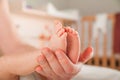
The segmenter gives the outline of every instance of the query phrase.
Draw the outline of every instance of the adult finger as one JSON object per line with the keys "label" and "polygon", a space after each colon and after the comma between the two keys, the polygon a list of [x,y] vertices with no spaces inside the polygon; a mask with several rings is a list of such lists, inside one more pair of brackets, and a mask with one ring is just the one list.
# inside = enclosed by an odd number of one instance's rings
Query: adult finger
{"label": "adult finger", "polygon": [[71,74],[75,74],[79,72],[81,66],[74,65],[65,54],[62,50],[57,50],[55,53],[55,54],[58,59],[58,60],[66,73]]}
{"label": "adult finger", "polygon": [[[45,75],[46,73],[46,76],[50,77],[54,75],[55,75],[48,63],[44,55],[43,56],[43,52],[41,56],[39,56],[38,60],[40,67],[38,67],[37,66],[36,71],[40,71],[39,73]],[[40,68],[41,66],[42,70]],[[41,70],[39,70],[39,69],[40,69]]]}
{"label": "adult finger", "polygon": [[45,56],[50,66],[56,75],[57,74],[59,76],[61,76],[61,74],[64,74],[64,71],[59,62],[54,54],[54,52],[53,52],[49,49],[48,48],[44,48],[42,51],[42,52]]}
{"label": "adult finger", "polygon": [[92,58],[93,54],[93,48],[91,47],[87,47],[89,48],[86,48],[84,52],[80,55],[79,62],[85,63]]}

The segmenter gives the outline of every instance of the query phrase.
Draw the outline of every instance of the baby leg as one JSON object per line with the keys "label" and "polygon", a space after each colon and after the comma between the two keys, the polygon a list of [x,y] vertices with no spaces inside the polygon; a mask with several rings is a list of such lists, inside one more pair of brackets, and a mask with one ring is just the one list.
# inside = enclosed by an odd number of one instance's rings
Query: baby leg
{"label": "baby leg", "polygon": [[27,75],[35,71],[35,68],[39,65],[37,61],[37,57],[41,55],[42,55],[40,50],[38,51],[31,52],[27,53],[17,54],[13,54],[6,56],[2,56],[6,59],[5,60],[7,66],[5,67],[8,72],[8,73],[16,75]]}

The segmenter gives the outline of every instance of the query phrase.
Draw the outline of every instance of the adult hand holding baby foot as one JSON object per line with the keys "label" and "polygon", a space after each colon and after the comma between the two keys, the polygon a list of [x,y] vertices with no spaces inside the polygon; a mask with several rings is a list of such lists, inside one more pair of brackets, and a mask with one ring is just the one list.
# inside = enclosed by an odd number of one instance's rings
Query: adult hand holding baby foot
{"label": "adult hand holding baby foot", "polygon": [[[56,33],[51,39],[49,43],[48,48],[42,50],[42,55],[39,53],[41,52],[39,49],[39,51],[32,47],[28,45],[21,43],[21,42],[16,34],[13,30],[12,28],[16,27],[13,25],[9,16],[10,16],[8,9],[7,0],[1,0],[2,2],[2,4],[0,4],[0,13],[1,24],[0,28],[1,38],[0,37],[1,41],[0,40],[1,45],[0,45],[2,49],[6,54],[10,53],[10,56],[6,56],[9,57],[6,61],[10,64],[8,69],[8,64],[5,65],[7,65],[5,69],[5,67],[1,67],[1,70],[2,70],[5,70],[5,73],[8,73],[10,76],[1,76],[0,77],[5,78],[5,79],[0,79],[0,80],[13,80],[13,77],[11,78],[11,75],[13,75],[15,79],[16,76],[18,78],[14,80],[18,80],[19,76],[17,75],[26,75],[34,71],[34,69],[38,64],[36,60],[36,58],[40,55],[41,55],[38,59],[38,60],[40,67],[37,67],[36,70],[38,72],[49,80],[49,79],[56,80],[68,80],[75,76],[79,71],[80,68],[78,68],[77,64],[74,64],[78,61],[79,55],[79,47],[78,50],[77,50],[73,47],[71,47],[76,45],[71,45],[70,44],[71,48],[67,47],[69,45],[69,41],[67,39],[73,38],[74,31],[72,31],[68,29],[63,29],[61,23],[58,22],[56,26]],[[81,56],[83,57],[79,60],[85,62],[89,53],[90,55],[90,51],[86,50],[85,53],[80,56],[81,58]],[[71,55],[78,55],[77,58],[76,58]],[[67,38],[67,35],[70,35],[70,38],[69,37]],[[24,65],[27,63],[27,64],[25,67]],[[62,50],[57,50],[57,49],[61,49]],[[75,36],[76,40],[78,40]],[[3,75],[2,71],[1,72],[2,75]],[[9,78],[10,79],[6,79],[7,78],[5,77]],[[71,39],[70,41],[72,41]],[[73,41],[72,43],[74,43]],[[79,46],[79,44],[77,45]],[[66,55],[67,53],[67,57]],[[5,57],[4,59],[6,59]],[[49,48],[51,49],[48,49]],[[14,53],[16,54],[13,54]]]}
{"label": "adult hand holding baby foot", "polygon": [[[47,46],[49,47],[50,49],[48,49],[47,47],[46,51],[44,48],[43,55],[45,57],[39,57],[39,60],[38,61],[41,67],[37,67],[36,70],[39,73],[45,77],[49,80],[49,79],[54,80],[69,80],[78,73],[82,65],[78,67],[76,63],[78,62],[78,60],[83,63],[90,59],[92,52],[92,48],[90,47],[87,48],[81,56],[80,55],[79,52],[80,54],[80,42],[78,33],[72,29],[67,27],[67,28],[62,29],[62,24],[59,22],[57,22],[56,25],[57,31],[56,31],[57,33],[52,36],[50,42],[51,45]],[[40,64],[42,63],[41,62],[43,63],[44,60],[44,64]],[[66,34],[67,32],[67,36]],[[68,54],[68,58],[67,56]],[[80,58],[78,57],[80,56]],[[51,49],[53,49],[51,50],[50,50]],[[59,49],[61,50],[58,50]]]}
{"label": "adult hand holding baby foot", "polygon": [[75,64],[73,64],[65,54],[63,51],[59,50],[57,50],[54,52],[51,50],[47,48],[44,48],[42,51],[42,52],[44,56],[40,56],[39,60],[38,58],[39,63],[42,68],[42,70],[38,68],[36,68],[37,72],[38,70],[40,74],[46,77],[46,79],[44,80],[69,80],[79,72],[80,68],[80,67]]}

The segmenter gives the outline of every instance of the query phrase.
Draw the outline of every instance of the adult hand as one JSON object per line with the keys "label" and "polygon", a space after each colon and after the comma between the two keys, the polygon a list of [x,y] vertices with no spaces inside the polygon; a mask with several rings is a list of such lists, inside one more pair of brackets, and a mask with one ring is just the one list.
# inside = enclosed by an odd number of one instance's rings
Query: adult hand
{"label": "adult hand", "polygon": [[43,55],[38,58],[38,61],[40,65],[40,67],[38,67],[37,66],[36,71],[42,75],[43,76],[47,78],[47,80],[69,80],[77,74],[80,70],[82,66],[82,64],[78,66],[78,64],[73,64],[70,60],[65,54],[62,50],[57,50],[54,52],[53,52],[49,49],[48,48],[44,48],[42,51],[42,53]]}
{"label": "adult hand", "polygon": [[82,66],[83,65],[81,64],[86,62],[92,57],[93,53],[93,49],[90,47],[88,47],[80,56],[79,61],[81,65],[80,67],[80,64],[78,68],[78,64],[73,64],[68,58],[62,50],[57,50],[55,53],[53,52],[49,49],[48,48],[43,50],[43,52],[42,50],[43,56],[38,57],[38,61],[40,65],[40,67],[39,65],[36,69],[36,72],[42,75],[48,79],[63,80],[67,80],[68,78],[68,80],[75,76],[80,70]]}

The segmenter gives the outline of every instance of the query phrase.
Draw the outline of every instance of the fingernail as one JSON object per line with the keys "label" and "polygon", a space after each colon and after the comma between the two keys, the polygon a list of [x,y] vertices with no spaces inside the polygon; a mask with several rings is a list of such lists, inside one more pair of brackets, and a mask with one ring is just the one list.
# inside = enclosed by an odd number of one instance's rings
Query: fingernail
{"label": "fingernail", "polygon": [[90,57],[91,55],[91,59],[94,55],[94,52],[92,50]]}
{"label": "fingernail", "polygon": [[88,47],[88,52],[90,53],[90,57],[93,57],[94,49],[92,47]]}
{"label": "fingernail", "polygon": [[42,71],[42,68],[39,66],[34,70],[39,73]]}
{"label": "fingernail", "polygon": [[90,54],[91,58],[92,58],[94,54],[94,50],[91,46],[91,56]]}
{"label": "fingernail", "polygon": [[89,52],[92,52],[93,50],[93,48],[92,47],[88,47]]}

